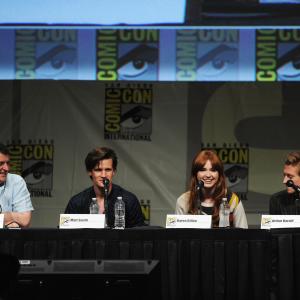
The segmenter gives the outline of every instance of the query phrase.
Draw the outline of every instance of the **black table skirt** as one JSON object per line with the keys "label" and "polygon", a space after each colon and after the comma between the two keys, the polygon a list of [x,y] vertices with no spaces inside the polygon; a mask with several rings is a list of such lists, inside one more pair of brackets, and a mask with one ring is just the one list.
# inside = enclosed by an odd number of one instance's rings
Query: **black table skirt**
{"label": "black table skirt", "polygon": [[[279,280],[283,285],[291,283],[286,279],[278,276],[279,271],[276,264],[281,268],[282,260],[281,255],[285,256],[287,251],[291,251],[294,245],[287,246],[285,239],[291,240],[293,236],[292,232],[288,237],[275,234],[274,238],[270,231],[255,229],[201,229],[171,229],[145,227],[133,229],[118,230],[104,229],[7,229],[0,230],[0,252],[14,255],[21,259],[68,259],[81,260],[94,259],[98,260],[107,259],[134,259],[159,260],[161,269],[162,299],[238,299],[265,300],[270,298],[271,293],[277,296],[287,292],[273,288]],[[274,245],[278,246],[280,256],[274,260]],[[294,268],[292,259],[289,263],[289,268]]]}

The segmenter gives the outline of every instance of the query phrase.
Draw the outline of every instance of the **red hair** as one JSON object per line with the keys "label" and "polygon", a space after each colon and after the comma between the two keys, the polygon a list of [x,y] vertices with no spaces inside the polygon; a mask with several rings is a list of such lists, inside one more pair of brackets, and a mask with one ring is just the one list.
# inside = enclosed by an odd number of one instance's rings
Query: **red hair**
{"label": "red hair", "polygon": [[192,163],[190,184],[189,188],[190,194],[188,202],[189,208],[189,213],[193,214],[197,214],[198,210],[197,203],[198,196],[197,185],[198,181],[197,176],[198,171],[202,170],[204,166],[208,160],[210,161],[214,170],[218,172],[219,176],[218,180],[215,187],[212,197],[214,200],[214,208],[212,217],[213,219],[213,224],[217,223],[219,219],[219,207],[223,197],[225,197],[226,193],[226,184],[223,164],[215,151],[208,149],[199,151],[194,158]]}

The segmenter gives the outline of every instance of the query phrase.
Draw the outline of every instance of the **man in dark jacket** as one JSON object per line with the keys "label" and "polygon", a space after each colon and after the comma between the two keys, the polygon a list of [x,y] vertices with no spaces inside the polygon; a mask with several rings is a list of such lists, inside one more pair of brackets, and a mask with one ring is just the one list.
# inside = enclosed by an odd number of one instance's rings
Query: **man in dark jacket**
{"label": "man in dark jacket", "polygon": [[89,214],[89,208],[93,198],[96,198],[99,209],[99,213],[105,213],[107,225],[109,227],[113,227],[114,223],[114,205],[118,197],[121,196],[125,204],[125,227],[128,228],[138,226],[144,226],[145,224],[140,204],[136,195],[130,192],[118,185],[112,183],[112,179],[116,172],[118,160],[116,154],[112,149],[104,147],[99,147],[91,150],[87,155],[85,162],[87,172],[94,185],[73,196],[69,201],[65,210],[65,214]]}
{"label": "man in dark jacket", "polygon": [[300,214],[300,197],[299,193],[300,189],[300,152],[292,152],[287,155],[283,170],[283,183],[286,187],[286,189],[276,193],[271,196],[269,204],[269,213],[272,215],[295,215]]}

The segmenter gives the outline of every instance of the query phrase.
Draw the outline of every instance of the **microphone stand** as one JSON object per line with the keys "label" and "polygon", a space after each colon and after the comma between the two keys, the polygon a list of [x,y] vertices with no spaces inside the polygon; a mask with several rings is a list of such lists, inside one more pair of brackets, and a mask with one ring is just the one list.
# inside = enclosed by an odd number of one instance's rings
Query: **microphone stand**
{"label": "microphone stand", "polygon": [[198,214],[199,215],[201,215],[201,201],[200,194],[200,190],[198,190],[197,202]]}
{"label": "microphone stand", "polygon": [[299,215],[300,213],[300,187],[294,184],[295,183],[291,180],[289,180],[286,182],[286,186],[289,187],[293,188],[295,192],[296,196],[295,198],[296,214]]}
{"label": "microphone stand", "polygon": [[108,225],[107,221],[108,219],[108,195],[109,187],[109,183],[108,179],[104,179],[104,202],[105,222],[106,228]]}
{"label": "microphone stand", "polygon": [[197,203],[198,215],[200,215],[202,210],[201,207],[201,189],[204,185],[202,181],[200,181],[196,184],[197,196]]}

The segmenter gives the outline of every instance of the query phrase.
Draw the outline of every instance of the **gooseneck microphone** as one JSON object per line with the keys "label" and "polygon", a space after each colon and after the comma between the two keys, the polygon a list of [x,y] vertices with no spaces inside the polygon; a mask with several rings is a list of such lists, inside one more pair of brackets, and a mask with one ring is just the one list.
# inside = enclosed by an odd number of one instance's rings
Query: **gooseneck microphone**
{"label": "gooseneck microphone", "polygon": [[300,187],[294,184],[295,183],[291,180],[289,180],[286,182],[286,186],[289,187],[293,188],[293,189],[299,193],[300,193]]}
{"label": "gooseneck microphone", "polygon": [[109,184],[110,182],[108,178],[104,177],[103,179],[102,177],[104,189],[104,205],[105,221],[107,225],[108,204],[108,198]]}
{"label": "gooseneck microphone", "polygon": [[103,178],[103,181],[104,189],[108,189],[109,185],[110,182],[108,178],[104,177],[106,178]]}
{"label": "gooseneck microphone", "polygon": [[295,203],[296,207],[296,213],[297,215],[300,214],[300,198],[299,200],[300,194],[300,187],[294,184],[295,183],[291,180],[289,180],[286,182],[286,186],[292,188],[297,192],[296,195]]}
{"label": "gooseneck microphone", "polygon": [[199,180],[196,185],[196,188],[198,192],[201,188],[205,187],[204,186],[204,182],[201,180]]}
{"label": "gooseneck microphone", "polygon": [[204,186],[204,182],[202,180],[198,180],[196,184],[197,196],[197,202],[198,214],[201,214],[201,197],[202,193],[201,190]]}

